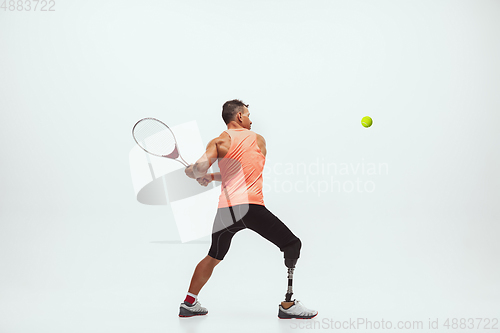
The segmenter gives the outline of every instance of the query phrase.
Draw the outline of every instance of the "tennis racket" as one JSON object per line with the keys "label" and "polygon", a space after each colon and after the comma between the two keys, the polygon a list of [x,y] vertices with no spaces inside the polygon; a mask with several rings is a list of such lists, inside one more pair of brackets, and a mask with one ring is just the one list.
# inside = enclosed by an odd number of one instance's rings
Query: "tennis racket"
{"label": "tennis racket", "polygon": [[140,120],[133,126],[132,133],[133,137],[136,142],[143,150],[152,155],[169,158],[177,161],[186,167],[190,166],[182,157],[179,150],[176,139],[171,129],[163,122],[155,118],[145,118]]}

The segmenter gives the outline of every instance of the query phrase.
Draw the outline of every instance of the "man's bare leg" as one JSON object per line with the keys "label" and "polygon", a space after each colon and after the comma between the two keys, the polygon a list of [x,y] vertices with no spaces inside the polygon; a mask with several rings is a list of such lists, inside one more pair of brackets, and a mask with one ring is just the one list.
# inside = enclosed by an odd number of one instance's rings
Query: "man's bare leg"
{"label": "man's bare leg", "polygon": [[196,267],[194,272],[192,278],[188,292],[193,294],[198,295],[203,286],[204,286],[212,274],[214,268],[221,260],[216,259],[211,257],[207,255],[205,258],[200,261]]}

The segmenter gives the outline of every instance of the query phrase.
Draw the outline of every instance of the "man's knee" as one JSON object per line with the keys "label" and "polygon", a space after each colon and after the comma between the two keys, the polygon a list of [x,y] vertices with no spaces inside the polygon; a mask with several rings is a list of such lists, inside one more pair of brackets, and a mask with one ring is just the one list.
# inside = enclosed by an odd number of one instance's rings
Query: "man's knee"
{"label": "man's knee", "polygon": [[284,252],[285,265],[289,268],[294,268],[297,261],[300,255],[300,251],[302,244],[299,238],[297,240],[290,244],[282,248],[281,251]]}

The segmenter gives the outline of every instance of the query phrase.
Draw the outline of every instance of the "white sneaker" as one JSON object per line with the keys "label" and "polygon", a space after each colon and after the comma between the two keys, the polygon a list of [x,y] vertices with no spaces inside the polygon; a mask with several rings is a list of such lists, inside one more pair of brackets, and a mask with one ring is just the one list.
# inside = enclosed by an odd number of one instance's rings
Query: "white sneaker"
{"label": "white sneaker", "polygon": [[202,315],[206,315],[208,312],[207,308],[202,307],[200,302],[196,301],[193,305],[187,305],[190,303],[185,302],[181,303],[180,306],[179,317],[189,317]]}
{"label": "white sneaker", "polygon": [[289,319],[293,318],[302,319],[310,319],[314,317],[318,314],[318,311],[309,309],[304,306],[299,300],[294,300],[294,304],[287,309],[284,309],[280,303],[279,308],[278,317],[281,319]]}

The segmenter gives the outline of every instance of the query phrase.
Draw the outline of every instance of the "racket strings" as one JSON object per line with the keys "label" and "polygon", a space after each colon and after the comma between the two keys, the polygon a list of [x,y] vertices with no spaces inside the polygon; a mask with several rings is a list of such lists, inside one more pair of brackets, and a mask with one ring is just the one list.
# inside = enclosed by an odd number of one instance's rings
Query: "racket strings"
{"label": "racket strings", "polygon": [[168,155],[174,151],[176,147],[176,143],[174,135],[168,127],[162,123],[154,119],[144,119],[137,123],[134,129],[133,135],[139,145],[146,151],[155,155],[164,156]]}

